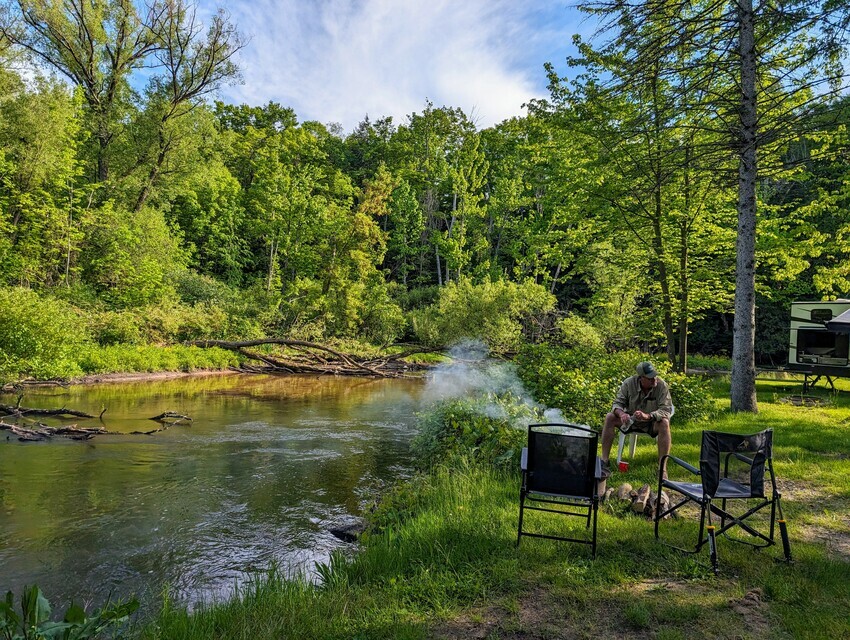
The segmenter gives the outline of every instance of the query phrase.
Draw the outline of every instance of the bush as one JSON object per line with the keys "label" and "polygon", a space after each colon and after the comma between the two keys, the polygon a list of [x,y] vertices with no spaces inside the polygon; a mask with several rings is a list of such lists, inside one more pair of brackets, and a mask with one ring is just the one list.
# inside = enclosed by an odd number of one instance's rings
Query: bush
{"label": "bush", "polygon": [[446,284],[442,289],[437,303],[421,310],[411,312],[410,317],[414,332],[421,343],[436,346],[450,345],[467,338],[481,338],[493,351],[510,351],[520,348],[523,324],[551,310],[556,300],[545,288],[530,281],[520,284],[507,281],[485,282],[476,286],[468,277]]}
{"label": "bush", "polygon": [[239,365],[239,356],[224,349],[192,347],[179,345],[168,347],[122,345],[113,345],[101,347],[92,345],[80,351],[79,365],[83,372],[89,374],[97,374],[121,372],[220,370]]}
{"label": "bush", "polygon": [[6,378],[30,376],[43,379],[61,378],[66,379],[80,374],[75,357],[81,345],[89,341],[89,337],[80,318],[79,312],[67,303],[54,299],[40,296],[34,291],[23,288],[0,289],[0,308],[4,309],[0,317],[0,351],[5,357],[5,361],[0,363],[0,370]]}
{"label": "bush", "polygon": [[563,345],[567,347],[594,350],[601,350],[604,346],[604,342],[602,337],[598,330],[593,327],[589,322],[574,314],[570,314],[557,323],[558,328],[560,335],[560,340]]}
{"label": "bush", "polygon": [[118,311],[107,311],[93,314],[89,320],[89,327],[96,342],[100,345],[110,345],[123,343],[136,344],[142,341],[142,333],[140,327],[140,319],[135,313]]}
{"label": "bush", "polygon": [[[561,409],[568,420],[600,427],[623,380],[634,373],[636,364],[648,356],[633,349],[612,353],[591,349],[566,349],[545,345],[526,346],[518,358],[518,373],[533,395],[541,402]],[[669,385],[676,411],[676,418],[682,420],[697,420],[710,418],[715,408],[708,381],[704,378],[672,373],[666,360],[654,359],[654,363],[660,374]]]}
{"label": "bush", "polygon": [[200,274],[189,269],[180,269],[171,274],[169,278],[177,294],[182,302],[192,305],[203,302],[225,304],[237,296],[238,292],[232,289],[228,285],[208,276]]}
{"label": "bush", "polygon": [[421,416],[419,432],[410,445],[415,458],[425,468],[457,456],[462,456],[491,465],[516,466],[527,437],[525,426],[542,418],[535,409],[510,394],[488,394],[475,399],[457,399],[438,404]]}

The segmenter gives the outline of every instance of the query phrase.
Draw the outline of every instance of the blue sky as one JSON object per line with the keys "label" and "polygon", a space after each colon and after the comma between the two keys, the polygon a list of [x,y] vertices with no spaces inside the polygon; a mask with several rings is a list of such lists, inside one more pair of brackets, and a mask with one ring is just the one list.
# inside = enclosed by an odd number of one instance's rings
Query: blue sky
{"label": "blue sky", "polygon": [[[573,33],[590,31],[582,15],[570,6],[573,0],[230,0],[225,6],[242,34],[250,40],[238,59],[245,83],[224,88],[218,97],[228,102],[261,105],[271,100],[294,108],[299,119],[341,124],[346,133],[368,114],[371,119],[391,115],[397,125],[403,123],[407,114],[423,110],[426,98],[441,106],[460,107],[483,128],[524,112],[520,106],[529,99],[547,95],[543,63],[551,60],[563,73]],[[216,3],[202,0],[203,9],[212,10]]]}

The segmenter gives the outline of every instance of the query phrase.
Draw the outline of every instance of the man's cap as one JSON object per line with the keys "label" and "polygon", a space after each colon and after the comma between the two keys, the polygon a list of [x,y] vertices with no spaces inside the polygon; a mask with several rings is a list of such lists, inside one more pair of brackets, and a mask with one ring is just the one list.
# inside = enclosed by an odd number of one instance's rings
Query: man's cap
{"label": "man's cap", "polygon": [[638,364],[636,368],[636,371],[639,376],[643,376],[649,378],[653,378],[657,376],[657,372],[655,368],[651,362],[646,361]]}

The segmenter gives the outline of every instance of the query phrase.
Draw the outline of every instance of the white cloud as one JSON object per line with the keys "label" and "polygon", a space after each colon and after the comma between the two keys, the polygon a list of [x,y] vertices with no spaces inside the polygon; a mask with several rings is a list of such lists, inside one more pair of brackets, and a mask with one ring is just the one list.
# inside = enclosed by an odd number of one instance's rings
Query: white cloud
{"label": "white cloud", "polygon": [[226,5],[241,32],[251,39],[239,59],[245,83],[224,89],[221,97],[229,101],[260,105],[272,100],[295,109],[299,119],[341,123],[348,132],[367,114],[373,119],[391,114],[398,125],[411,112],[421,111],[427,98],[439,105],[459,107],[477,119],[480,126],[488,126],[520,113],[523,102],[546,93],[542,65],[548,59],[547,40],[554,54],[569,38],[567,9],[558,9],[564,16],[564,26],[539,23],[542,17],[552,17],[551,2],[542,0],[271,0],[233,0]]}

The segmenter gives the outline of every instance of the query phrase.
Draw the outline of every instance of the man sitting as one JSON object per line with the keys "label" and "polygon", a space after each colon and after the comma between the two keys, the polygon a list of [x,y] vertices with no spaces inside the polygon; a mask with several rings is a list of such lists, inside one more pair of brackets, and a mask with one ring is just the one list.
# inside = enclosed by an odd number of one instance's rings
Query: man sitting
{"label": "man sitting", "polygon": [[[659,462],[663,456],[669,454],[671,447],[670,420],[673,410],[672,402],[667,383],[658,376],[655,367],[649,362],[642,362],[636,366],[636,374],[624,380],[613,403],[612,411],[606,415],[602,436],[602,463],[603,477],[610,477],[610,468],[609,457],[616,429],[620,427],[628,427],[630,431],[640,431],[657,439]],[[666,479],[666,468],[661,471]]]}

